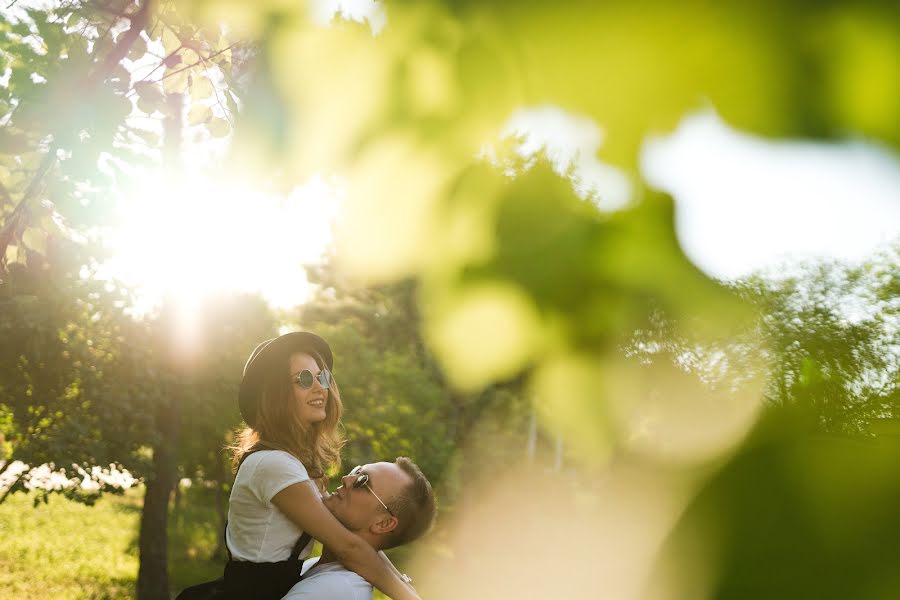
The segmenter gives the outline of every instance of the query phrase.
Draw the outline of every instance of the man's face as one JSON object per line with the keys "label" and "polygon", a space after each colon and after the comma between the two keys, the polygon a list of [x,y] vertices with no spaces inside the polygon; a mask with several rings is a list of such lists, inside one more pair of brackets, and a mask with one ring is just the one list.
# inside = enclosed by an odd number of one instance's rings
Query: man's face
{"label": "man's face", "polygon": [[363,465],[361,472],[368,475],[367,484],[371,491],[365,486],[353,487],[359,475],[345,475],[336,491],[325,499],[324,503],[339,521],[351,531],[358,532],[367,529],[374,524],[391,517],[379,501],[378,497],[388,506],[394,498],[400,494],[405,487],[411,483],[410,477],[399,467],[393,463],[379,462],[379,463]]}

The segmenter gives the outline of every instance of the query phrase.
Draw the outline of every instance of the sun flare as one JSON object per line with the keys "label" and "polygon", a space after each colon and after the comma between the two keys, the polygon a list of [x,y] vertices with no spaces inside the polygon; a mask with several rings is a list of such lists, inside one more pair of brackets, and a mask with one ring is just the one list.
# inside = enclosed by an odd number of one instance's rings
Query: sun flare
{"label": "sun flare", "polygon": [[222,293],[260,293],[273,305],[287,307],[303,302],[311,291],[302,266],[320,261],[330,243],[337,202],[337,185],[317,176],[283,196],[212,178],[159,176],[145,178],[124,196],[118,222],[107,238],[112,257],[100,268],[101,276],[116,279],[135,289],[137,294],[136,312],[144,312],[168,297],[174,300],[181,311],[189,312],[207,298]]}

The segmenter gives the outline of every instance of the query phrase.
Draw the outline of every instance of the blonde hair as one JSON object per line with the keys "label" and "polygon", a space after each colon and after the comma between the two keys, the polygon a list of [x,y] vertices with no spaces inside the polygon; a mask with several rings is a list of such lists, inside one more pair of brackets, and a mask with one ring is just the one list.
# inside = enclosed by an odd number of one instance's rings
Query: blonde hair
{"label": "blonde hair", "polygon": [[[236,443],[229,448],[233,451],[233,469],[237,470],[243,457],[254,448],[276,449],[290,453],[303,463],[312,479],[323,490],[327,482],[329,471],[338,470],[341,464],[340,451],[344,443],[340,421],[343,409],[338,386],[333,377],[327,392],[326,417],[322,422],[310,424],[300,419],[298,403],[294,402],[292,384],[289,375],[289,362],[285,359],[284,367],[275,374],[266,376],[257,408],[256,423],[238,433]],[[313,357],[320,369],[325,368],[323,359],[315,351],[301,351],[290,354],[303,353]]]}

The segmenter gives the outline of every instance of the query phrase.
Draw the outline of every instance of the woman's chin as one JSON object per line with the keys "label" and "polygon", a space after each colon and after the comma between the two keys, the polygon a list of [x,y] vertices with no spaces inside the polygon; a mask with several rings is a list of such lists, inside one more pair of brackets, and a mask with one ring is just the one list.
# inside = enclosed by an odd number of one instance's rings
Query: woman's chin
{"label": "woman's chin", "polygon": [[323,409],[320,411],[314,411],[307,414],[302,417],[307,424],[312,425],[323,422],[327,417],[327,412]]}

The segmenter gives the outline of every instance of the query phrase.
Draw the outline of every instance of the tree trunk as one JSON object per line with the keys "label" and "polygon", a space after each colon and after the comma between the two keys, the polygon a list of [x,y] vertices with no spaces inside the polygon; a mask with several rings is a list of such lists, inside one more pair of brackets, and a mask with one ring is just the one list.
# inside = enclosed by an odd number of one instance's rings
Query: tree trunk
{"label": "tree trunk", "polygon": [[168,539],[167,535],[169,500],[177,482],[176,458],[178,425],[178,402],[171,402],[158,420],[160,427],[160,439],[154,450],[154,477],[147,481],[139,535],[139,568],[137,586],[137,600],[169,600],[169,583],[167,569],[167,551]]}
{"label": "tree trunk", "polygon": [[180,413],[182,386],[178,385],[169,390],[168,402],[160,402],[160,410],[156,420],[159,436],[153,451],[153,474],[147,481],[139,534],[139,567],[137,585],[137,600],[169,600],[168,559],[168,529],[170,500],[178,482],[177,460],[181,417]]}

